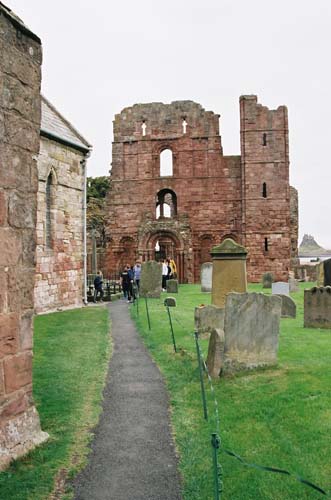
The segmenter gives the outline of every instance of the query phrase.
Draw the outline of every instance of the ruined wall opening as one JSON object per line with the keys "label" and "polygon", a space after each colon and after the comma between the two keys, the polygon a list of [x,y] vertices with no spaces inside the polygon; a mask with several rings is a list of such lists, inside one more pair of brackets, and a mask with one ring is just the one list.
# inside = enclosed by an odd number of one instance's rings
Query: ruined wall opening
{"label": "ruined wall opening", "polygon": [[160,157],[160,176],[173,176],[173,154],[171,150],[169,149],[165,149],[161,152]]}
{"label": "ruined wall opening", "polygon": [[163,218],[172,218],[176,217],[177,213],[177,197],[175,192],[169,189],[165,189],[157,192],[156,205],[156,219]]}
{"label": "ruined wall opening", "polygon": [[267,146],[267,134],[265,133],[263,133],[262,141],[262,145],[265,146]]}
{"label": "ruined wall opening", "polygon": [[267,185],[265,181],[262,186],[262,196],[265,198],[267,198]]}

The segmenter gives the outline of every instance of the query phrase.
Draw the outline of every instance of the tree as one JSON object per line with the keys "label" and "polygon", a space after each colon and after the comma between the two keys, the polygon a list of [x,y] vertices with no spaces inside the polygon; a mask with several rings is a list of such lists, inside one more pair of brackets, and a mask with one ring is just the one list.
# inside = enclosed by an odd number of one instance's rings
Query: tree
{"label": "tree", "polygon": [[90,198],[98,199],[101,200],[105,198],[108,191],[110,187],[110,180],[109,176],[102,176],[98,177],[87,177],[87,203],[89,203]]}

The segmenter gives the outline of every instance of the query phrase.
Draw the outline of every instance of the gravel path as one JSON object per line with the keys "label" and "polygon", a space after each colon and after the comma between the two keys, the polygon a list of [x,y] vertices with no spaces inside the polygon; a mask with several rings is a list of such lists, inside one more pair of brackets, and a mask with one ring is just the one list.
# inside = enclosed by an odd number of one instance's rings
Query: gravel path
{"label": "gravel path", "polygon": [[169,405],[168,396],[161,374],[145,348],[129,315],[128,306],[122,299],[109,305],[112,324],[113,354],[110,364],[107,382],[104,392],[103,412],[96,430],[88,465],[74,481],[75,500],[181,500],[181,490],[174,445],[171,434],[168,409]]}

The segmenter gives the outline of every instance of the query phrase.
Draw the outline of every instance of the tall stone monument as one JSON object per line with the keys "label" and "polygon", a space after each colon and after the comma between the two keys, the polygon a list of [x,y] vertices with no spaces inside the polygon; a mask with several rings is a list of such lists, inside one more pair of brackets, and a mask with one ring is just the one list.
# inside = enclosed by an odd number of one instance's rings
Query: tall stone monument
{"label": "tall stone monument", "polygon": [[221,307],[225,306],[226,295],[230,292],[234,292],[243,293],[247,291],[246,262],[247,250],[230,238],[227,238],[219,245],[212,249],[211,254],[213,262],[212,285],[212,304]]}
{"label": "tall stone monument", "polygon": [[33,293],[35,269],[35,230],[38,181],[36,159],[39,151],[40,133],[40,89],[42,52],[40,39],[35,35],[6,7],[0,2],[0,215],[0,469],[4,468],[11,460],[24,454],[49,437],[41,431],[39,417],[32,399],[32,365]]}

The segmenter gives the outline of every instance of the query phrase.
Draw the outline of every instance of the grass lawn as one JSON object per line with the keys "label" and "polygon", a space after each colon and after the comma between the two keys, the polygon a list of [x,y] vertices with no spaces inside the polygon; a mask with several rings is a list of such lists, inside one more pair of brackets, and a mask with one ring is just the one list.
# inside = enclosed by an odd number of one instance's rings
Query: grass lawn
{"label": "grass lawn", "polygon": [[80,469],[85,462],[91,437],[89,430],[97,423],[110,350],[109,324],[108,309],[90,307],[82,309],[62,312],[35,317],[34,346],[34,398],[41,420],[42,429],[50,434],[50,440],[22,459],[14,462],[10,468],[0,474],[0,499],[13,500],[39,500],[48,498],[53,489],[55,480],[60,489],[67,475],[71,476]]}
{"label": "grass lawn", "polygon": [[[220,435],[224,448],[234,451],[249,462],[286,469],[320,486],[329,493],[331,492],[331,330],[303,329],[303,289],[312,285],[302,283],[300,292],[291,294],[297,304],[297,319],[281,319],[278,367],[243,373],[234,377],[222,378],[214,383],[220,415]],[[212,454],[210,442],[211,432],[215,431],[214,402],[211,391],[207,393],[210,418],[207,424],[203,419],[200,389],[194,339],[194,306],[210,303],[210,294],[201,294],[199,285],[181,285],[177,297],[177,308],[171,308],[177,344],[181,349],[177,354],[173,353],[168,320],[163,301],[166,294],[162,294],[161,300],[150,299],[149,304],[152,330],[148,331],[144,300],[140,298],[138,319],[133,305],[132,314],[145,341],[166,379],[170,395],[173,428],[180,457],[180,468],[184,481],[184,500],[213,500]],[[223,499],[240,500],[252,500],[317,499],[325,496],[287,476],[265,472],[242,466],[239,461],[220,452],[219,456],[223,469]],[[207,354],[208,340],[204,339],[201,343],[203,354]],[[250,285],[249,291],[262,291],[261,285]]]}

